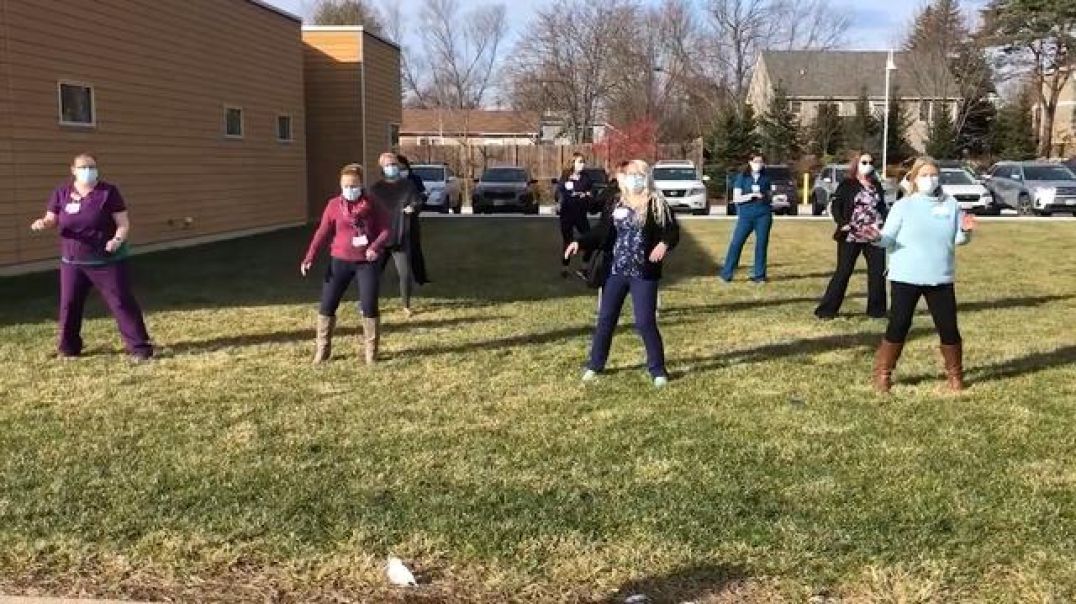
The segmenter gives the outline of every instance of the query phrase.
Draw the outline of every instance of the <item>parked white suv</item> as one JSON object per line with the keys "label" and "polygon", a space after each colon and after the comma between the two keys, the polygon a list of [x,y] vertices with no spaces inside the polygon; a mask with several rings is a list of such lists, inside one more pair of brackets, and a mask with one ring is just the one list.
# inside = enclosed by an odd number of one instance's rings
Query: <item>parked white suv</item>
{"label": "parked white suv", "polygon": [[708,176],[700,177],[698,170],[690,160],[660,160],[652,168],[652,177],[659,193],[673,210],[686,210],[698,215],[708,215],[709,211],[705,181],[709,180]]}
{"label": "parked white suv", "polygon": [[997,213],[992,194],[975,176],[963,168],[948,168],[942,167],[940,171],[940,184],[944,193],[954,198],[963,210],[974,213]]}
{"label": "parked white suv", "polygon": [[450,168],[441,164],[412,165],[412,172],[422,180],[427,192],[427,198],[425,204],[426,209],[447,213],[451,211],[458,214],[462,212],[462,192],[459,180]]}

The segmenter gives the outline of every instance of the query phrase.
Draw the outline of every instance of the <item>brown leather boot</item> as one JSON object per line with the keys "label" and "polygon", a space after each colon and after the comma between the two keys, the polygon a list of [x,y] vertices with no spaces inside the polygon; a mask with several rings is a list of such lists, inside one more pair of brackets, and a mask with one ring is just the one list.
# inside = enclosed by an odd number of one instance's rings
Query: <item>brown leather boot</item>
{"label": "brown leather boot", "polygon": [[313,363],[318,364],[328,361],[331,357],[333,331],[336,323],[336,318],[322,315],[318,315],[316,322],[316,342]]}
{"label": "brown leather boot", "polygon": [[380,337],[379,328],[380,322],[379,318],[363,318],[362,322],[363,326],[364,359],[367,365],[372,365],[376,363],[378,354]]}
{"label": "brown leather boot", "polygon": [[963,370],[962,359],[962,344],[954,345],[941,345],[940,349],[944,364],[946,379],[946,389],[951,392],[960,392],[964,390]]}
{"label": "brown leather boot", "polygon": [[875,357],[872,380],[875,391],[882,394],[888,394],[892,386],[892,373],[901,355],[904,345],[903,343],[893,343],[883,339],[877,350]]}

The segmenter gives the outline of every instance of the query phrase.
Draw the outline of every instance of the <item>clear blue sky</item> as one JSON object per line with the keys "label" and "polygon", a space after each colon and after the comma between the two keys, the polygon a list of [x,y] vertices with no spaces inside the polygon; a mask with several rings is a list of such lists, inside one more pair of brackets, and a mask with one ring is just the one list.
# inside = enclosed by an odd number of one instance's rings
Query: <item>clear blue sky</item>
{"label": "clear blue sky", "polygon": [[[853,14],[856,26],[849,32],[850,38],[846,46],[852,49],[884,49],[896,46],[903,37],[912,16],[920,6],[925,4],[927,0],[885,0],[878,2],[863,0],[831,0],[833,6],[842,12]],[[547,0],[507,0],[510,21],[514,28],[526,22],[536,6],[543,4]],[[305,7],[312,3],[308,0],[265,0],[270,3],[290,12],[300,15],[306,15]],[[966,10],[983,6],[987,0],[964,0],[962,4]],[[418,7],[420,0],[389,0],[399,2],[405,11],[410,7]]]}

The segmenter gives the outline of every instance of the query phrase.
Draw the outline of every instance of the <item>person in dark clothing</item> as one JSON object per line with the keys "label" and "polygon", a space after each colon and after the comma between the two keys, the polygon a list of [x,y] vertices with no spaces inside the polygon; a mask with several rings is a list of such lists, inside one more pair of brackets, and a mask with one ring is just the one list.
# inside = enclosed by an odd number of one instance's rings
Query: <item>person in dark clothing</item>
{"label": "person in dark clothing", "polygon": [[593,182],[583,171],[587,163],[581,153],[574,153],[571,166],[565,169],[555,191],[560,209],[559,220],[562,239],[561,260],[562,264],[561,277],[567,277],[569,273],[570,257],[563,253],[575,239],[577,232],[583,234],[590,231],[590,225],[587,215],[588,204],[593,200]]}
{"label": "person in dark clothing", "polygon": [[836,317],[842,305],[850,278],[860,253],[866,258],[868,273],[867,315],[872,318],[886,318],[885,252],[862,234],[867,226],[882,228],[887,212],[882,186],[875,173],[872,154],[856,152],[852,155],[846,178],[839,184],[834,194],[830,213],[838,226],[833,236],[837,244],[837,263],[835,271],[821,300],[814,313],[819,319],[828,320]]}
{"label": "person in dark clothing", "polygon": [[[420,213],[416,211],[410,215],[410,231],[409,248],[412,274],[415,283],[421,286],[430,283],[421,243]],[[397,155],[401,168],[401,176],[409,181],[414,185],[422,200],[424,207],[428,195],[424,183],[420,177],[411,170],[411,165],[408,159],[402,155]]]}
{"label": "person in dark clothing", "polygon": [[764,157],[757,152],[751,156],[748,166],[734,181],[732,203],[737,204],[737,222],[719,276],[724,282],[731,282],[747,239],[753,231],[755,235],[754,266],[750,281],[761,284],[767,281],[766,267],[769,237],[773,222],[772,205],[773,183],[764,169]]}
{"label": "person in dark clothing", "polygon": [[408,317],[412,316],[411,301],[414,282],[411,267],[410,239],[411,235],[411,216],[419,212],[423,202],[418,192],[410,181],[402,177],[398,157],[392,153],[382,153],[378,161],[384,177],[371,186],[369,192],[370,196],[381,210],[387,215],[390,228],[390,234],[384,248],[386,253],[381,258],[382,272],[387,265],[388,255],[392,257],[399,277],[401,298],[404,314]]}
{"label": "person in dark clothing", "polygon": [[677,246],[679,239],[679,228],[672,210],[658,194],[649,175],[649,165],[636,159],[630,163],[620,183],[621,195],[613,198],[603,210],[597,228],[584,234],[568,245],[564,256],[569,258],[580,250],[602,250],[607,256],[599,315],[591,346],[590,357],[583,378],[585,382],[594,381],[605,368],[614,334],[626,296],[631,293],[636,328],[643,339],[647,354],[648,369],[655,387],[664,387],[668,382],[663,343],[657,324],[658,285],[662,274],[662,266],[667,253]]}

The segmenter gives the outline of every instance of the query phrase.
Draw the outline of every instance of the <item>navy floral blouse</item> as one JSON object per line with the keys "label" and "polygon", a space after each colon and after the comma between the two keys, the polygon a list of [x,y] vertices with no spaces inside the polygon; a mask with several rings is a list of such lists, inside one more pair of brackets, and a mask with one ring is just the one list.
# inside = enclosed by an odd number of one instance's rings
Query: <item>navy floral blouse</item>
{"label": "navy floral blouse", "polygon": [[643,228],[636,218],[636,211],[624,205],[618,205],[613,214],[613,220],[616,231],[616,237],[613,250],[612,274],[625,277],[642,278],[646,252],[644,243]]}

